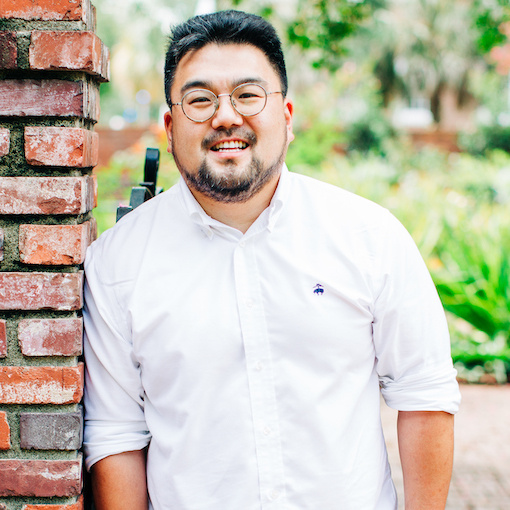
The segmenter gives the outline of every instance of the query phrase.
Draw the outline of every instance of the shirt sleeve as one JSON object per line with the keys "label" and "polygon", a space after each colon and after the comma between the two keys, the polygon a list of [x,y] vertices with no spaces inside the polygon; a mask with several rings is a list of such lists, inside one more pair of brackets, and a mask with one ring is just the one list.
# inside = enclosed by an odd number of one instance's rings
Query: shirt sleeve
{"label": "shirt sleeve", "polygon": [[86,367],[84,400],[85,410],[84,450],[87,469],[100,460],[110,455],[144,448],[150,442],[150,435],[144,417],[144,397],[139,364],[135,358],[129,336],[129,328],[126,318],[127,312],[118,303],[118,287],[123,285],[102,279],[100,272],[101,258],[97,261],[90,251],[86,261],[85,306],[83,311],[85,332],[84,337],[84,351]]}
{"label": "shirt sleeve", "polygon": [[400,223],[388,213],[386,228],[380,242],[380,251],[375,261],[376,273],[376,298],[374,312],[373,335],[376,352],[376,365],[383,397],[390,407],[404,411],[443,411],[453,414],[457,412],[460,402],[460,394],[451,358],[449,333],[443,308],[433,282],[422,258],[412,238]]}

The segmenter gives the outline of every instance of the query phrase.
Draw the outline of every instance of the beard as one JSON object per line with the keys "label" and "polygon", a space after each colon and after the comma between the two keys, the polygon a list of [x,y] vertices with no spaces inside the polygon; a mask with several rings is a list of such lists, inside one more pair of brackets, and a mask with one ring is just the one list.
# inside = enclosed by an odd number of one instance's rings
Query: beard
{"label": "beard", "polygon": [[[241,169],[235,160],[225,160],[220,172],[212,169],[205,159],[196,171],[191,171],[182,164],[172,144],[172,152],[176,165],[188,186],[214,200],[225,203],[238,203],[247,201],[260,191],[263,187],[274,175],[278,174],[284,162],[286,150],[287,135],[285,131],[285,136],[279,156],[271,163],[265,166],[255,155],[245,168]],[[234,130],[225,130],[225,131],[205,139],[202,143],[202,147],[207,150],[221,137],[229,137],[234,134]],[[241,137],[248,140],[251,148],[256,144],[256,136],[251,133],[243,133]],[[235,133],[240,135],[239,129]]]}

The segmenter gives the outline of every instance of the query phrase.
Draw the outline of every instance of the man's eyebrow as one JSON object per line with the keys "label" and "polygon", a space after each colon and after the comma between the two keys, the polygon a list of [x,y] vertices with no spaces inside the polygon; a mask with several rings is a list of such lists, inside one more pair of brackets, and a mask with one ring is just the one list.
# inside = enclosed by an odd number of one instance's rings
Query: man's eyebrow
{"label": "man's eyebrow", "polygon": [[211,89],[212,87],[212,83],[207,81],[198,80],[194,80],[184,84],[181,88],[181,94],[183,94],[189,90],[196,89]]}
{"label": "man's eyebrow", "polygon": [[[212,82],[204,80],[194,80],[188,82],[183,85],[180,92],[183,94],[189,90],[198,89],[204,89],[211,90],[215,87]],[[247,83],[256,83],[268,87],[268,82],[262,78],[258,77],[246,77],[244,78],[240,78],[232,81],[231,85],[233,89],[240,85]]]}

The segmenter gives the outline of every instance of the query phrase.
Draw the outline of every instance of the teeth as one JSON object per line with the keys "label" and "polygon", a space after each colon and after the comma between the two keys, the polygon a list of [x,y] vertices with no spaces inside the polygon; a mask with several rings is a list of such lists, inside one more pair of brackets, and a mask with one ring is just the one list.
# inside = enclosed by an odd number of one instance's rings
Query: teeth
{"label": "teeth", "polygon": [[213,147],[213,150],[218,150],[216,151],[222,150],[243,149],[247,147],[247,143],[242,141],[237,140],[235,141],[231,141],[223,142],[219,143]]}

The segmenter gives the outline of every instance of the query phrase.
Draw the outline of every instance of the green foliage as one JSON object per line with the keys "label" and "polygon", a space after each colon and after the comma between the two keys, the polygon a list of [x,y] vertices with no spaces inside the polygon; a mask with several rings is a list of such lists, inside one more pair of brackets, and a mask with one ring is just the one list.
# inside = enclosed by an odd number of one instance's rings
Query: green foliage
{"label": "green foliage", "polygon": [[392,127],[385,116],[378,110],[374,110],[368,114],[348,126],[346,130],[347,146],[347,151],[358,151],[364,153],[372,152],[383,155],[385,154],[385,141],[395,135]]}
{"label": "green foliage", "polygon": [[315,166],[320,164],[330,157],[336,145],[339,145],[341,137],[337,130],[336,126],[324,123],[315,123],[307,129],[300,131],[296,131],[296,138],[290,145],[286,160],[287,164],[292,167],[297,167],[301,165]]}
{"label": "green foliage", "polygon": [[494,340],[501,334],[510,348],[510,267],[508,257],[510,250],[510,228],[502,222],[503,218],[487,218],[482,222],[470,215],[456,225],[446,222],[444,232],[437,248],[443,268],[435,272],[436,284],[446,310],[461,318]]}
{"label": "green foliage", "polygon": [[291,44],[295,44],[305,50],[313,50],[316,54],[312,64],[316,68],[324,67],[331,70],[337,70],[347,49],[343,42],[357,30],[364,19],[368,18],[375,8],[380,6],[383,2],[371,0],[359,0],[355,1],[343,0],[300,0],[297,11],[297,16],[287,25],[287,38]]}
{"label": "green foliage", "polygon": [[503,44],[506,40],[506,36],[501,30],[502,24],[510,21],[510,7],[507,0],[474,0],[471,9],[473,24],[477,30],[478,34],[477,44],[481,52],[486,53],[490,51],[493,47]]}
{"label": "green foliage", "polygon": [[481,126],[476,133],[468,134],[463,134],[460,138],[461,145],[464,149],[472,154],[479,155],[483,154],[489,150],[499,149],[504,151],[510,153],[510,126],[491,125],[487,126]]}

